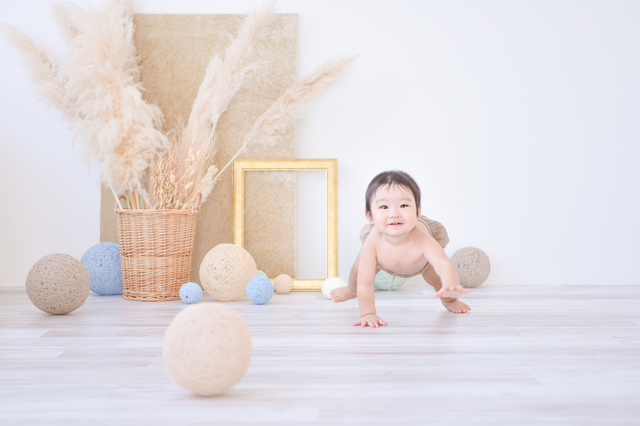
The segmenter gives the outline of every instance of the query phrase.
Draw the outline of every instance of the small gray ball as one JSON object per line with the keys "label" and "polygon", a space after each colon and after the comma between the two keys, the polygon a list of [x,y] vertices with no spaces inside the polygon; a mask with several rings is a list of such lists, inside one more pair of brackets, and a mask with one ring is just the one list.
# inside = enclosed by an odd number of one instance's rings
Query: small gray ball
{"label": "small gray ball", "polygon": [[466,247],[455,252],[451,258],[451,260],[459,276],[460,284],[465,287],[470,288],[477,287],[485,282],[489,275],[490,271],[490,264],[489,257],[480,249],[472,247]]}

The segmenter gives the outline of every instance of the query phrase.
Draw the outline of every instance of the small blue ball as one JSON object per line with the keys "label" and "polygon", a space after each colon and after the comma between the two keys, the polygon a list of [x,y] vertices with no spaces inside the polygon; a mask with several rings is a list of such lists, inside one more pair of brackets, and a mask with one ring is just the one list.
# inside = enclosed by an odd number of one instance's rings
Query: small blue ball
{"label": "small blue ball", "polygon": [[272,298],[274,291],[273,285],[269,279],[264,277],[257,276],[251,279],[247,285],[246,291],[249,298],[253,303],[261,305],[267,302]]}
{"label": "small blue ball", "polygon": [[81,258],[81,263],[85,266],[90,278],[90,290],[100,295],[114,295],[122,292],[123,288],[122,272],[119,245],[111,242],[103,242],[95,245],[89,248]]}
{"label": "small blue ball", "polygon": [[179,295],[182,301],[188,304],[193,304],[198,302],[201,298],[203,294],[202,288],[196,283],[192,282],[189,282],[183,285],[182,285],[179,291]]}

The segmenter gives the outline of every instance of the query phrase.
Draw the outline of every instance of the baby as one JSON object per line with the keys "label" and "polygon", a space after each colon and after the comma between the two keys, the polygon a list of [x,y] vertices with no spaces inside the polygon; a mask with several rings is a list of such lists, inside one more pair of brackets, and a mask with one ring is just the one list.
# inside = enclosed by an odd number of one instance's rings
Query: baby
{"label": "baby", "polygon": [[388,324],[377,316],[374,298],[374,288],[375,276],[380,269],[393,275],[406,278],[420,274],[436,291],[435,297],[439,297],[446,309],[454,313],[467,313],[471,308],[456,297],[474,290],[462,288],[452,263],[443,250],[448,242],[446,231],[442,225],[421,215],[420,196],[420,189],[412,177],[402,171],[388,171],[379,174],[370,183],[366,192],[366,216],[371,225],[366,226],[361,236],[363,246],[350,272],[348,287],[335,288],[331,293],[332,300],[337,303],[357,297],[361,319],[352,325],[376,327]]}

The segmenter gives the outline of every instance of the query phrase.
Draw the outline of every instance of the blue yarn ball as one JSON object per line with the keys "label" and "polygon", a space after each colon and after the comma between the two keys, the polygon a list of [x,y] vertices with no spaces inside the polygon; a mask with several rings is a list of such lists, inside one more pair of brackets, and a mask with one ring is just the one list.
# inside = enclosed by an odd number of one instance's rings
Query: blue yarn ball
{"label": "blue yarn ball", "polygon": [[197,283],[191,282],[187,282],[186,284],[182,285],[179,291],[179,295],[182,301],[188,304],[193,304],[198,302],[201,298],[203,294],[203,290]]}
{"label": "blue yarn ball", "polygon": [[258,276],[251,279],[247,285],[246,289],[247,295],[252,302],[259,305],[263,304],[267,302],[272,298],[274,291],[273,285],[269,279],[261,276]]}
{"label": "blue yarn ball", "polygon": [[88,272],[90,279],[90,290],[100,295],[114,295],[122,292],[123,288],[122,272],[119,245],[111,242],[103,242],[95,245],[89,248],[81,258],[81,262]]}
{"label": "blue yarn ball", "polygon": [[[393,276],[384,271],[379,271],[375,277],[374,288],[377,290],[390,290],[392,283]],[[393,289],[399,288],[401,286],[405,283],[407,279],[401,277],[395,276],[393,283]]]}

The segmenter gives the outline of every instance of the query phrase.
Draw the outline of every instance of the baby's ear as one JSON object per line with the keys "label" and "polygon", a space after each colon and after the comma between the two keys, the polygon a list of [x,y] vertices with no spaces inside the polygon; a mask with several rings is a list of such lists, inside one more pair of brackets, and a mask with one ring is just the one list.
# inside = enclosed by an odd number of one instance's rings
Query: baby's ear
{"label": "baby's ear", "polygon": [[417,211],[417,217],[420,217],[421,215],[421,206],[418,206]]}
{"label": "baby's ear", "polygon": [[368,222],[372,223],[372,216],[370,211],[366,211],[365,209],[365,212],[366,218]]}

